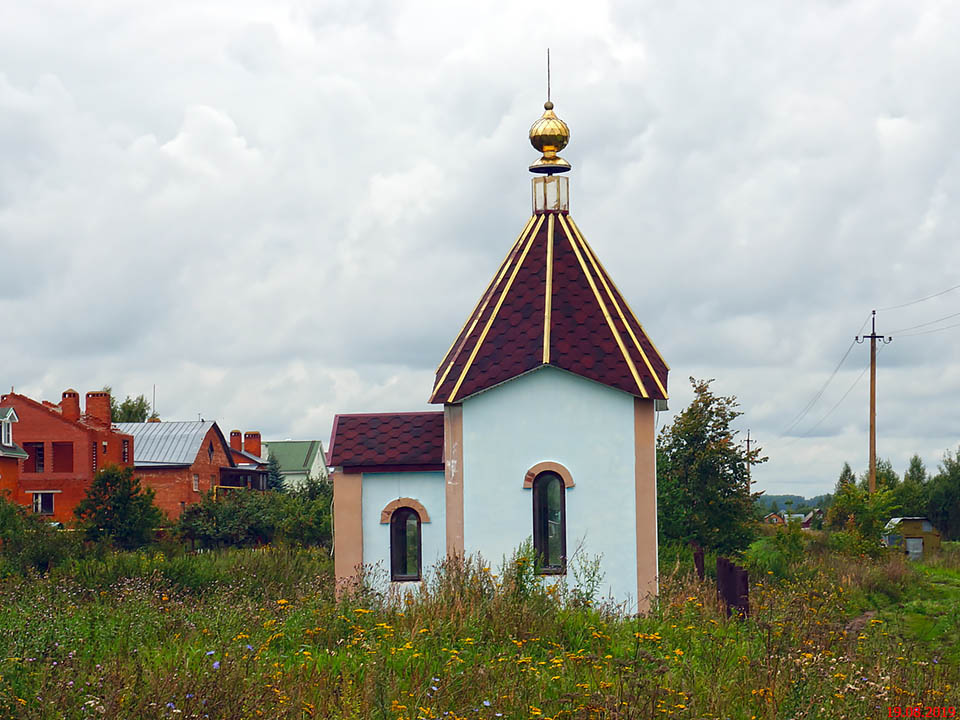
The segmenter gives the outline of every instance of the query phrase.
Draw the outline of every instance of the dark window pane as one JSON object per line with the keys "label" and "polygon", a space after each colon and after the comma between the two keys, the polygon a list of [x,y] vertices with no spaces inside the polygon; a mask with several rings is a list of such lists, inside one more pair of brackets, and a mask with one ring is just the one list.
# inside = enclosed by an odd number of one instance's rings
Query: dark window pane
{"label": "dark window pane", "polygon": [[52,464],[54,472],[73,472],[74,467],[73,446],[73,442],[52,442],[53,460]]}
{"label": "dark window pane", "polygon": [[419,580],[421,572],[421,532],[419,515],[410,508],[400,508],[391,515],[390,539],[391,545],[391,579],[395,581],[402,580]]}
{"label": "dark window pane", "polygon": [[534,532],[534,547],[539,557],[542,571],[546,573],[563,573],[565,569],[565,502],[563,481],[557,474],[547,472],[540,475],[535,479],[533,488]]}

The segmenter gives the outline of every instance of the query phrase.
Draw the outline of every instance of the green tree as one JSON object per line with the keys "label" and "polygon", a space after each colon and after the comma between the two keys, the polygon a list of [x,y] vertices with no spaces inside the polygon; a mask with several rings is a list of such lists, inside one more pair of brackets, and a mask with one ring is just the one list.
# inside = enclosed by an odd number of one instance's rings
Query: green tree
{"label": "green tree", "polygon": [[281,473],[281,468],[279,463],[275,456],[271,453],[268,460],[267,490],[284,492],[285,486],[284,479]]}
{"label": "green tree", "polygon": [[163,515],[154,503],[155,491],[151,488],[142,488],[139,479],[133,476],[133,467],[106,466],[97,473],[85,497],[76,507],[74,511],[86,539],[97,541],[107,538],[120,549],[132,549],[147,544],[152,539],[152,532],[163,522]]}
{"label": "green tree", "polygon": [[960,540],[960,449],[954,454],[946,452],[937,474],[929,481],[929,497],[927,509],[927,514],[946,540]]}
{"label": "green tree", "polygon": [[150,404],[143,394],[135,398],[128,395],[122,402],[118,402],[113,394],[111,386],[104,386],[103,391],[110,393],[111,415],[112,422],[116,423],[127,422],[144,422],[151,418],[158,418],[157,414],[153,412]]}
{"label": "green tree", "polygon": [[31,570],[45,573],[55,566],[67,560],[75,549],[72,534],[56,529],[45,518],[10,500],[7,493],[0,494],[0,578],[12,571],[25,574]]}
{"label": "green tree", "polygon": [[757,447],[748,453],[735,439],[737,432],[730,426],[741,414],[735,397],[716,396],[710,389],[711,380],[696,380],[690,377],[695,396],[690,405],[676,416],[672,424],[664,428],[657,440],[658,494],[659,531],[662,538],[697,542],[704,547],[726,552],[747,547],[755,532],[753,509],[758,493],[750,493],[748,463],[755,465],[766,461]]}
{"label": "green tree", "polygon": [[[882,488],[891,489],[895,488],[900,482],[899,476],[893,469],[892,462],[888,459],[877,459],[876,464],[876,489],[878,490]],[[861,474],[859,483],[861,488],[867,489],[869,485],[869,469]]]}
{"label": "green tree", "polygon": [[855,483],[856,481],[856,477],[848,462],[844,462],[844,464],[835,486],[835,494],[838,494],[843,487],[848,484]]}
{"label": "green tree", "polygon": [[894,499],[900,513],[904,516],[921,516],[926,514],[929,500],[929,480],[926,469],[919,455],[915,455],[910,459],[908,468],[904,474],[903,481],[894,487]]}
{"label": "green tree", "polygon": [[881,550],[880,544],[883,528],[890,518],[894,505],[893,490],[878,485],[877,491],[871,494],[868,489],[855,483],[846,483],[837,492],[826,517],[825,525],[837,531],[838,541],[841,549],[858,554],[877,555]]}

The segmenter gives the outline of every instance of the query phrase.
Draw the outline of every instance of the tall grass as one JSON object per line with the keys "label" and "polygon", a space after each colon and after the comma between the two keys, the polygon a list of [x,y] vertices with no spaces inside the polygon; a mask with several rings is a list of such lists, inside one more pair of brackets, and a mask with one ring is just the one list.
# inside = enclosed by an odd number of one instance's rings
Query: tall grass
{"label": "tall grass", "polygon": [[[338,599],[334,595],[330,560],[326,552],[270,547],[189,555],[173,553],[109,553],[72,562],[51,574],[9,578],[0,584],[0,715],[13,718],[471,718],[738,718],[879,717],[893,704],[950,705],[960,682],[960,641],[947,632],[932,640],[901,619],[902,609],[928,592],[926,576],[894,555],[872,560],[809,552],[789,579],[763,574],[751,582],[751,618],[731,621],[717,602],[715,582],[698,580],[684,557],[663,558],[659,603],[644,617],[625,617],[592,601],[586,592],[538,580],[523,552],[502,567],[491,567],[479,558],[444,561],[418,593],[380,593],[370,586]],[[960,619],[947,613],[936,620],[957,630]]]}

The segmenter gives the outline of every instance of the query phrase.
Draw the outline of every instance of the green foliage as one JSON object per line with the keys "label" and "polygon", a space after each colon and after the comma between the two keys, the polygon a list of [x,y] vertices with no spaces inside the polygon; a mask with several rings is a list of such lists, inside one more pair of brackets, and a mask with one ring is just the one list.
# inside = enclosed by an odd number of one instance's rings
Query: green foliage
{"label": "green foliage", "polygon": [[929,483],[928,514],[935,526],[941,531],[944,540],[960,540],[960,449],[953,456],[948,450],[945,454],[937,474]]}
{"label": "green foliage", "polygon": [[[899,475],[893,469],[892,462],[888,459],[877,459],[876,464],[876,489],[894,489],[899,485],[900,481]],[[869,469],[861,473],[859,484],[862,489],[868,489],[869,483]]]}
{"label": "green foliage", "polygon": [[658,502],[659,531],[662,538],[685,541],[694,540],[704,547],[730,551],[744,548],[754,536],[754,502],[758,495],[750,493],[747,463],[758,464],[766,461],[758,448],[748,452],[736,442],[732,423],[742,414],[734,397],[715,396],[710,389],[710,381],[690,379],[695,395],[691,404],[674,418],[672,425],[664,428],[657,440]]}
{"label": "green foliage", "polygon": [[110,393],[111,415],[112,422],[116,423],[131,422],[144,422],[150,418],[155,418],[159,417],[155,412],[151,412],[151,405],[142,393],[136,398],[128,396],[120,403],[113,395],[111,386],[104,386],[103,391]]}
{"label": "green foliage", "polygon": [[745,551],[744,556],[748,569],[752,572],[761,574],[770,573],[779,578],[791,577],[804,558],[805,546],[805,539],[799,522],[792,521],[783,526],[777,528],[775,534],[757,538]]}
{"label": "green foliage", "polygon": [[87,540],[95,541],[108,540],[120,549],[133,549],[145,545],[151,541],[155,530],[163,523],[163,515],[154,503],[155,491],[151,488],[142,488],[139,479],[134,477],[132,467],[107,466],[96,474],[84,498],[73,511],[78,519],[78,526]]}
{"label": "green foliage", "polygon": [[836,549],[849,553],[876,556],[882,552],[881,539],[883,529],[895,509],[894,490],[879,487],[875,493],[870,494],[868,490],[855,483],[847,483],[839,488],[826,518],[825,526],[839,531],[835,541]]}
{"label": "green foliage", "polygon": [[281,472],[281,468],[279,462],[275,456],[271,453],[268,460],[267,490],[283,492],[285,488],[284,480]]}
{"label": "green foliage", "polygon": [[856,476],[849,464],[850,463],[844,462],[844,464],[835,486],[835,494],[839,494],[842,488],[848,485],[856,482]]}
{"label": "green foliage", "polygon": [[899,507],[898,512],[903,516],[922,516],[926,514],[929,500],[929,481],[925,467],[919,456],[915,454],[910,460],[908,468],[903,477],[903,481],[893,488],[894,504]]}
{"label": "green foliage", "polygon": [[331,511],[332,487],[331,483],[309,478],[303,486],[283,493],[220,489],[220,495],[215,498],[211,492],[198,503],[188,506],[180,516],[176,530],[179,536],[202,548],[255,546],[273,542],[284,542],[300,545],[330,546],[332,539]]}
{"label": "green foliage", "polygon": [[31,513],[27,507],[16,504],[4,495],[0,495],[0,577],[14,573],[25,574],[31,571],[43,573],[64,562],[76,548],[75,539],[68,533],[55,528],[41,516]]}

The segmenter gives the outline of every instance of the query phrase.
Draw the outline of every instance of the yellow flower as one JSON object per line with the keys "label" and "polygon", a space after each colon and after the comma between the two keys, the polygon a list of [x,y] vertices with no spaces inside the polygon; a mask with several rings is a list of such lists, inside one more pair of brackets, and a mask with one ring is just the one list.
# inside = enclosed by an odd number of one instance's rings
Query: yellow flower
{"label": "yellow flower", "polygon": [[682,649],[677,648],[677,649],[674,650],[674,652],[678,657],[683,655],[684,653]]}

